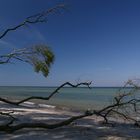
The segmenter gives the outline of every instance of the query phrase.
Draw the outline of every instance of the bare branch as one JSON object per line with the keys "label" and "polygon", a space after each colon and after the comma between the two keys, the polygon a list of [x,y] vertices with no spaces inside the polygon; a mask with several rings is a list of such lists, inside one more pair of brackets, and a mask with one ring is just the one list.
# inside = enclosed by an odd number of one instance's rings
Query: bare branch
{"label": "bare branch", "polygon": [[0,35],[0,39],[1,39],[7,35],[8,32],[9,34],[9,32],[17,30],[17,29],[26,26],[24,25],[35,24],[45,22],[46,22],[47,16],[50,14],[57,12],[61,9],[64,9],[65,7],[65,5],[63,4],[59,4],[61,5],[58,5],[52,8],[47,10],[48,11],[44,11],[40,13],[34,15],[26,18],[23,22],[18,25],[7,29]]}
{"label": "bare branch", "polygon": [[5,116],[10,118],[10,121],[7,123],[3,125],[8,126],[12,124],[12,123],[17,119],[10,114],[15,112],[13,111],[9,111],[7,112],[0,112],[0,115]]}
{"label": "bare branch", "polygon": [[76,88],[80,86],[85,86],[89,87],[91,84],[91,82],[88,83],[88,82],[79,83],[75,85],[70,83],[71,82],[67,82],[61,85],[57,88],[47,97],[32,96],[24,99],[20,101],[15,102],[13,101],[8,100],[0,97],[0,101],[4,102],[9,104],[18,105],[27,101],[35,99],[45,100],[49,100],[51,98],[56,94],[57,94],[59,90],[66,86],[70,86],[71,87]]}
{"label": "bare branch", "polygon": [[[13,123],[15,120],[15,119],[12,115],[8,114],[9,117],[10,115],[11,121],[9,123],[2,125],[0,125],[0,131],[8,132],[9,133],[14,132],[21,129],[26,128],[37,128],[52,129],[60,127],[67,125],[68,125],[72,122],[78,119],[84,118],[84,117],[93,115],[94,113],[95,112],[86,111],[84,114],[76,116],[70,117],[70,118],[60,122],[54,124],[38,123],[35,122],[31,123],[22,123],[15,125],[13,125]],[[66,86],[70,86],[71,87],[76,88],[80,86],[86,86],[90,88],[91,82],[87,83],[88,82],[79,83],[75,85],[69,82],[67,82],[61,85],[57,88],[47,97],[33,97],[35,96],[27,98],[18,102],[14,102],[1,98],[0,97],[0,101],[2,101],[9,104],[18,105],[26,101],[33,99],[39,99],[48,100],[52,97],[57,93],[58,93],[59,90]]]}
{"label": "bare branch", "polygon": [[[132,109],[129,107],[134,107],[135,114],[138,111],[136,107],[137,107],[138,103],[140,103],[140,99],[131,98],[133,99],[128,98],[128,100],[124,100],[124,98],[128,97],[130,95],[134,93],[128,93],[120,95],[114,97],[114,100],[115,102],[99,110],[90,110],[84,111],[86,112],[82,114],[77,116],[72,116],[72,117],[60,122],[52,124],[40,123],[35,122],[31,123],[22,123],[15,125],[13,125],[14,120],[13,120],[7,125],[0,125],[0,131],[10,132],[14,132],[21,129],[26,128],[37,128],[52,129],[68,125],[74,121],[85,117],[94,115],[102,117],[105,121],[107,123],[109,123],[109,119],[110,115],[112,118],[114,115],[118,115],[120,117],[125,119],[126,120],[133,122],[136,126],[140,127],[140,121],[136,118],[127,114],[123,111],[124,107],[126,110],[127,108]],[[72,84],[68,82],[66,82],[57,88],[47,97],[30,97],[20,101],[16,102],[12,102],[1,98],[0,101],[3,101],[7,103],[18,105],[26,101],[33,99],[39,99],[48,100],[56,94],[57,94],[59,90],[65,86],[76,87],[74,88],[84,85],[89,87],[91,83],[92,82],[86,83],[79,83],[75,85]],[[132,91],[131,89],[130,91]],[[133,110],[129,110],[131,111]],[[131,113],[133,112],[129,112]]]}
{"label": "bare branch", "polygon": [[71,118],[65,120],[54,124],[39,123],[33,122],[35,123],[23,123],[15,125],[0,125],[0,131],[8,132],[9,133],[14,132],[18,130],[20,130],[26,128],[40,128],[49,129],[53,129],[67,125],[71,124],[73,121],[89,116],[93,115],[91,114],[85,114],[87,113],[80,115],[71,117]]}
{"label": "bare branch", "polygon": [[48,76],[49,72],[49,70],[51,66],[54,61],[54,55],[50,49],[51,48],[49,48],[45,45],[35,45],[35,46],[28,48],[21,49],[15,50],[9,54],[4,55],[0,56],[0,64],[3,64],[10,63],[13,59],[16,60],[22,61],[28,63],[33,66],[36,72],[40,72],[40,70],[45,77]]}

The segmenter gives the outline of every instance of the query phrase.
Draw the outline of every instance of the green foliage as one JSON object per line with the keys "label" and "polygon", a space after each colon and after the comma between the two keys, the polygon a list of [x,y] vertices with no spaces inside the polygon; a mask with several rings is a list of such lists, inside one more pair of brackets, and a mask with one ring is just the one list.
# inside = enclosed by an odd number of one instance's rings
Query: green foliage
{"label": "green foliage", "polygon": [[51,67],[51,65],[54,61],[54,55],[52,51],[45,45],[36,45],[32,47],[31,50],[32,53],[27,55],[26,58],[27,56],[28,61],[32,66],[33,64],[33,66],[35,70],[35,72],[42,72],[42,74],[46,77],[48,76],[50,67]]}
{"label": "green foliage", "polygon": [[42,72],[42,74],[46,77],[48,76],[50,67],[51,67],[51,65],[54,61],[54,55],[52,51],[45,45],[35,45],[35,46],[22,49],[19,49],[15,50],[12,52],[8,54],[0,56],[0,64],[5,64],[13,62],[12,60],[14,59],[15,60],[21,61],[31,64],[34,68],[36,73],[37,72]]}
{"label": "green foliage", "polygon": [[[52,51],[45,45],[35,45],[35,46],[31,48],[17,49],[10,53],[5,55],[0,55],[0,64],[10,64],[13,59],[16,60],[23,61],[32,65],[34,68],[36,72],[42,72],[42,73],[45,77],[48,76],[51,65],[54,61],[54,55]],[[34,15],[28,17],[22,22],[17,25],[10,28],[7,28],[4,32],[0,34],[0,39],[4,38],[9,32],[15,31],[20,28],[30,24],[34,24],[39,23],[46,22],[46,20],[49,14],[53,13],[60,12],[61,9],[65,9],[65,5],[63,4],[59,4],[54,7],[47,10]]]}

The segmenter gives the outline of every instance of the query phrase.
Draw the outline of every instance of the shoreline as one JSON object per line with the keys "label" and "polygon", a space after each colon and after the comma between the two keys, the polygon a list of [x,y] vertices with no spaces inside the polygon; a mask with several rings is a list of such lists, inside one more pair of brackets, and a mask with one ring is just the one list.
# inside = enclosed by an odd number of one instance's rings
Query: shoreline
{"label": "shoreline", "polygon": [[[63,87],[56,95],[51,98],[52,99],[46,102],[49,104],[50,104],[58,106],[63,106],[75,108],[85,110],[88,108],[95,108],[95,109],[104,107],[104,105],[109,104],[113,101],[112,100],[118,90],[118,88],[90,88],[92,89],[86,88],[73,88]],[[55,89],[55,88],[29,87],[15,87],[11,88],[9,87],[7,88],[5,87],[1,88],[0,89],[1,97],[5,98],[9,98],[11,100],[29,98],[27,97],[33,96],[48,97]],[[39,100],[36,101],[34,100],[31,101],[40,102]],[[40,101],[43,103],[47,101]]]}
{"label": "shoreline", "polygon": [[[96,139],[103,140],[127,140],[131,139],[138,140],[140,137],[140,132],[139,134],[140,129],[131,125],[132,124],[123,123],[119,123],[117,122],[114,127],[100,123],[102,119],[95,116],[90,116],[92,117],[87,117],[76,121],[67,126],[65,126],[58,128],[50,130],[46,129],[23,129],[15,132],[11,134],[3,133],[5,132],[0,132],[0,136],[1,140],[5,140],[9,139],[14,140],[26,139],[31,140],[40,140],[38,139],[44,140],[48,139],[61,140],[67,140],[65,139],[72,140],[80,140],[78,139],[85,140],[83,139],[92,140]],[[82,113],[78,111],[73,111],[67,108],[61,108],[49,105],[39,104],[30,102],[26,102],[22,104],[19,106],[11,105],[0,102],[1,107],[0,110],[6,110],[4,111],[9,110],[14,111],[13,115],[19,119],[14,123],[19,123],[19,121],[24,122],[32,122],[34,121],[48,123],[54,123],[58,121],[61,121],[70,117],[71,116],[79,115]],[[0,122],[0,123],[4,123],[1,117]]]}

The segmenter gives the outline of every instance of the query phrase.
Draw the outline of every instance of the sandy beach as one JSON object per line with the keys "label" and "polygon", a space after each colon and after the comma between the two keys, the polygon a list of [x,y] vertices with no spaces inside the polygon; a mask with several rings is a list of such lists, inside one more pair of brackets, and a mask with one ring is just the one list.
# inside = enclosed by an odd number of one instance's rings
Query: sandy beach
{"label": "sandy beach", "polygon": [[[0,139],[3,140],[44,140],[48,139],[57,140],[97,140],[97,139],[102,140],[132,140],[139,140],[140,138],[140,129],[130,124],[117,122],[113,127],[108,125],[102,124],[100,123],[101,119],[95,116],[90,116],[92,117],[87,117],[74,122],[70,125],[55,129],[51,130],[45,129],[22,129],[10,134],[11,133],[0,132]],[[56,108],[55,106],[51,106],[42,104],[35,104],[30,102],[26,102],[20,106],[9,106],[8,104],[0,103],[1,107],[0,110],[3,111],[14,111],[13,116],[17,118],[18,118],[15,123],[24,122],[31,122],[36,121],[34,122],[54,123],[68,118],[71,116],[78,115],[81,113],[77,111],[72,111],[66,108],[64,109]],[[3,123],[3,118],[1,117],[0,123]]]}
{"label": "sandy beach", "polygon": [[0,140],[140,140],[140,67],[139,63],[140,57],[140,0],[47,0],[0,0]]}

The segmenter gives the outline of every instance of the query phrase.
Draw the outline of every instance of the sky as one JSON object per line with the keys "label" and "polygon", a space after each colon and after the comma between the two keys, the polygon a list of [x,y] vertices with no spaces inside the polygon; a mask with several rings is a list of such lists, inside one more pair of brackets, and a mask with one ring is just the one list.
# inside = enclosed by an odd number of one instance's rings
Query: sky
{"label": "sky", "polygon": [[40,73],[35,73],[33,69],[29,64],[18,62],[14,64],[0,65],[0,86],[56,86],[68,81],[75,83],[75,82],[92,81],[94,86],[121,86],[129,79],[136,79],[140,78],[140,66],[139,64],[140,56],[140,1],[138,0],[35,0],[0,0],[0,32],[2,32],[9,27],[16,25],[21,22],[27,17],[48,9],[58,4],[64,3],[67,9],[58,14],[49,15],[47,23],[38,24],[23,28],[9,34],[0,40],[0,54],[7,52],[13,48],[21,48],[31,46],[35,44],[47,44],[55,54],[55,61],[50,70],[50,75],[46,78]]}

